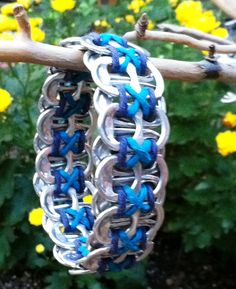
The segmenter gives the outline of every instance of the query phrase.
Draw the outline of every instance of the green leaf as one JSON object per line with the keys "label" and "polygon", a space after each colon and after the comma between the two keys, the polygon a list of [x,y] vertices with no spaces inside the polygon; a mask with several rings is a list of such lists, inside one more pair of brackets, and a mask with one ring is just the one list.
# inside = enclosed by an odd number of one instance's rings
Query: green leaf
{"label": "green leaf", "polygon": [[6,228],[1,228],[0,241],[0,249],[1,247],[0,254],[0,267],[2,267],[5,263],[7,258],[10,254],[11,251],[10,244],[11,243],[15,240],[15,236],[13,232],[13,229],[9,227],[4,227]]}
{"label": "green leaf", "polygon": [[36,193],[35,195],[32,184],[32,180],[27,178],[26,176],[20,176],[16,177],[15,193],[14,197],[11,202],[7,207],[9,212],[10,213],[5,216],[5,219],[9,225],[13,225],[21,221],[25,216],[26,212],[28,217],[28,212],[34,207],[35,201],[39,201],[37,199]]}
{"label": "green leaf", "polygon": [[44,288],[46,289],[68,289],[72,284],[72,279],[70,275],[66,272],[55,272],[51,275],[46,277],[45,280],[49,285]]}
{"label": "green leaf", "polygon": [[14,174],[17,163],[17,161],[16,160],[8,159],[1,163],[0,170],[1,185],[0,188],[0,205],[1,207],[5,200],[6,199],[8,199],[12,197],[14,192],[14,182],[15,184],[14,178]]}
{"label": "green leaf", "polygon": [[198,183],[197,187],[196,185],[194,189],[197,191],[201,190],[205,190],[209,188],[210,186],[210,184],[206,182],[202,182]]}

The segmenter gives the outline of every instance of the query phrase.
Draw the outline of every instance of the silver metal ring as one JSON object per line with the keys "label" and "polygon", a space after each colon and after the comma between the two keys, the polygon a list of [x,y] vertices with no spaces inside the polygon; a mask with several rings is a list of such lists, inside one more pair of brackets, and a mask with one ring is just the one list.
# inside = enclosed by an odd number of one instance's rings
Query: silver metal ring
{"label": "silver metal ring", "polygon": [[[63,130],[70,134],[74,133],[77,129],[78,130],[84,129],[85,131],[86,138],[90,138],[94,129],[95,123],[96,118],[93,110],[90,110],[88,114],[87,115],[82,117],[78,115],[75,115],[67,120],[65,120],[61,117],[57,117],[55,116],[56,110],[56,108],[49,108],[41,113],[38,119],[37,124],[37,132],[39,137],[42,142],[50,146],[53,142],[53,129],[58,130]],[[86,123],[86,118],[88,118],[89,116],[89,123]],[[57,121],[57,123],[54,122]]]}
{"label": "silver metal ring", "polygon": [[[40,203],[42,208],[47,216],[51,219],[55,221],[59,221],[60,219],[60,214],[56,212],[56,210],[54,202],[54,187],[46,187],[40,195]],[[77,211],[79,207],[78,197],[75,190],[76,189],[70,188],[68,191],[66,199],[69,200],[71,200],[71,204],[68,203],[68,202],[63,205],[63,207],[70,207],[75,210]]]}
{"label": "silver metal ring", "polygon": [[[107,66],[112,64],[112,58],[108,56],[104,56],[96,59],[93,64],[93,68],[91,71],[92,77],[97,86],[103,91],[107,94],[113,96],[118,96],[119,92],[117,88],[113,86],[109,85],[110,81],[110,77],[109,75]],[[164,82],[162,77],[160,73],[150,61],[147,61],[147,68],[149,69],[157,84],[156,86],[155,93],[156,97],[158,98],[162,96],[164,91]],[[137,75],[135,66],[133,64],[129,63],[127,67],[127,74],[131,77],[130,86],[138,92],[142,91],[141,90],[141,87],[139,83],[139,80]]]}
{"label": "silver metal ring", "polygon": [[[117,156],[112,156],[105,158],[98,166],[95,175],[95,180],[96,186],[98,189],[99,194],[100,194],[106,199],[109,201],[113,202],[117,202],[118,201],[118,197],[117,193],[114,192],[113,187],[113,180],[112,173],[114,165],[117,164]],[[141,175],[142,171],[141,164],[137,164],[132,170],[133,170],[135,177],[132,181],[130,187],[135,191],[139,191],[139,190],[141,186]]]}
{"label": "silver metal ring", "polygon": [[[105,111],[101,114],[99,116],[97,122],[97,126],[101,137],[104,143],[111,149],[115,151],[119,151],[120,143],[115,139],[114,134],[114,130],[113,119],[115,114],[118,110],[119,109],[119,105],[114,103],[114,104],[109,105]],[[142,113],[143,112],[139,111],[138,112],[134,117],[135,127],[135,132],[133,136],[133,140],[134,138],[138,143],[142,143],[143,139],[142,124]]]}

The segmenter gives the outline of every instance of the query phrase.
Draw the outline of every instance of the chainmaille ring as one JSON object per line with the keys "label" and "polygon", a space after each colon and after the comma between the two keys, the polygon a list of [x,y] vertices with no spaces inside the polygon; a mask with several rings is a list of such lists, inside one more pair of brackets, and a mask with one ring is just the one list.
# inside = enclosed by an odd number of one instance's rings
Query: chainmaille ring
{"label": "chainmaille ring", "polygon": [[80,274],[110,271],[117,271],[128,268],[145,257],[152,251],[154,238],[164,219],[163,205],[165,197],[165,189],[168,177],[168,171],[164,158],[165,145],[169,135],[169,124],[166,114],[166,107],[163,95],[164,83],[161,75],[148,58],[148,52],[116,35],[92,33],[82,37],[71,37],[62,41],[61,45],[70,49],[79,49],[85,51],[84,62],[90,73],[80,72],[50,68],[48,77],[43,86],[39,104],[40,115],[38,119],[34,147],[37,154],[36,163],[36,172],[33,180],[34,186],[44,212],[43,227],[55,244],[53,252],[56,259],[62,264],[68,267],[71,274]]}

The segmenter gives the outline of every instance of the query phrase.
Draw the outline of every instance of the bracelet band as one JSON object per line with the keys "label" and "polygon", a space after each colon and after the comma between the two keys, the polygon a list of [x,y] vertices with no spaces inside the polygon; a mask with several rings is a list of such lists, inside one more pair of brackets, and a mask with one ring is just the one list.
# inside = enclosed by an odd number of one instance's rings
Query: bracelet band
{"label": "bracelet band", "polygon": [[153,250],[153,240],[164,219],[163,205],[165,197],[165,188],[168,176],[168,171],[164,158],[165,147],[169,134],[169,124],[166,114],[165,101],[163,95],[164,83],[161,75],[148,58],[148,52],[116,35],[92,33],[83,37],[74,37],[63,40],[60,45],[73,49],[85,50],[84,61],[90,73],[70,71],[51,68],[42,89],[42,94],[39,101],[39,115],[34,145],[37,154],[36,163],[36,171],[33,182],[44,212],[43,227],[55,244],[53,252],[56,259],[62,264],[68,267],[71,274],[80,274],[110,271],[117,271],[128,268],[148,255]]}

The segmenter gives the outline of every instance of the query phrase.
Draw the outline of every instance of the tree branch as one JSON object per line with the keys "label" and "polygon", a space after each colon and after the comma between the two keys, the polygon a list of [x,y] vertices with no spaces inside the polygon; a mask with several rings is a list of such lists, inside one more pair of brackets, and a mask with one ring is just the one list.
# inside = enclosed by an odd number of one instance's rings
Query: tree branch
{"label": "tree branch", "polygon": [[25,10],[22,5],[18,4],[16,4],[13,9],[14,15],[18,23],[20,33],[19,34],[19,38],[21,38],[25,40],[25,41],[30,40],[31,40],[31,28],[26,11]]}
{"label": "tree branch", "polygon": [[234,0],[210,0],[216,5],[229,16],[233,18],[234,19],[236,19],[236,1]]}
{"label": "tree branch", "polygon": [[196,29],[188,28],[182,26],[171,24],[162,23],[157,25],[158,29],[165,32],[171,32],[179,34],[183,34],[194,37],[195,38],[201,40],[207,40],[215,43],[222,44],[233,44],[233,42],[223,38],[219,37],[206,33],[203,32]]}
{"label": "tree branch", "polygon": [[137,37],[140,38],[144,37],[145,35],[145,33],[147,29],[149,21],[146,13],[143,13],[135,25],[135,30],[137,34]]}
{"label": "tree branch", "polygon": [[47,66],[52,66],[66,69],[77,70],[86,70],[86,69],[83,63],[83,52],[78,50],[51,45],[32,41],[12,40],[14,41],[0,41],[0,61],[5,62],[21,62],[28,63],[39,64]]}
{"label": "tree branch", "polygon": [[[0,61],[9,62],[21,62],[39,64],[47,66],[52,66],[60,68],[81,71],[86,71],[86,67],[83,63],[83,52],[72,48],[67,48],[46,44],[35,42],[25,37],[18,40],[10,41],[0,41]],[[204,79],[215,79],[227,82],[236,83],[236,60],[230,59],[227,62],[221,63],[211,60],[205,60],[198,62],[188,62],[175,60],[150,58],[151,60],[157,68],[158,68],[165,79],[171,79],[185,81],[200,81]],[[21,27],[21,31],[24,31],[24,35],[29,36],[27,25],[23,25],[23,18],[18,22]]]}
{"label": "tree branch", "polygon": [[[228,45],[224,45],[216,44],[216,43],[204,40],[198,40],[190,36],[186,35],[182,35],[175,33],[170,32],[156,31],[146,30],[145,35],[140,39],[144,40],[156,40],[168,42],[172,42],[178,44],[186,45],[193,48],[200,50],[203,50],[210,51],[210,46],[213,45],[215,46],[215,52],[218,53],[225,54],[236,53],[236,45],[234,44]],[[140,38],[135,30],[130,32],[127,32],[123,37],[130,41],[132,41]]]}
{"label": "tree branch", "polygon": [[[83,52],[75,49],[62,47],[34,42],[34,41],[27,42],[19,41],[0,41],[0,61],[11,62],[21,62],[39,64],[47,66],[52,66],[60,68],[81,71],[85,71],[86,69],[83,63]],[[218,74],[217,79],[221,81],[236,83],[236,61],[229,59],[228,63],[220,63],[219,65],[205,61],[201,62],[190,62],[174,60],[151,58],[151,60],[157,68],[158,68],[165,79],[172,79],[184,81],[200,81],[204,79],[216,78],[215,76],[211,76],[210,71],[215,68]]]}

